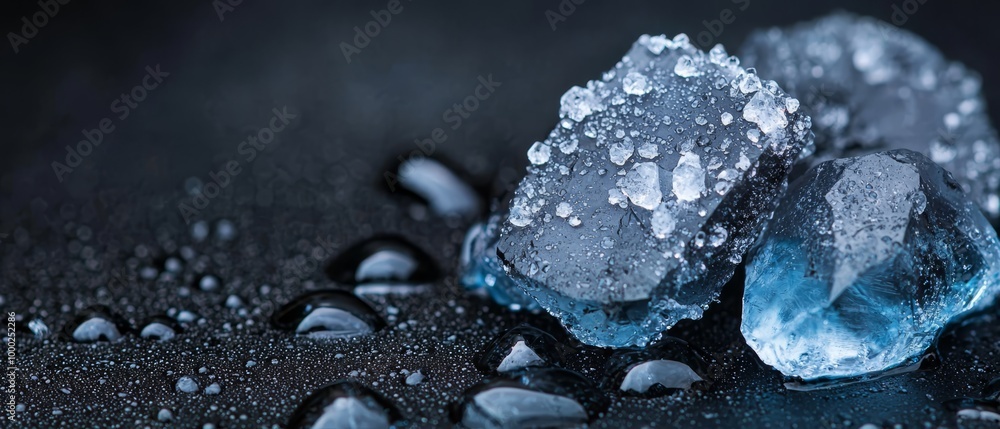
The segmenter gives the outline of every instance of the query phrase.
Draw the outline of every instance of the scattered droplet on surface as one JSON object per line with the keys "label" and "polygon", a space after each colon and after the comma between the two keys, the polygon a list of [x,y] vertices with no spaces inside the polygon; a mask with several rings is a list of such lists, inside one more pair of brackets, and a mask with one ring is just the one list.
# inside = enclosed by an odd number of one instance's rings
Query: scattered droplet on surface
{"label": "scattered droplet on surface", "polygon": [[412,386],[420,384],[424,381],[425,377],[420,371],[416,371],[407,376],[405,380],[405,384]]}
{"label": "scattered droplet on surface", "polygon": [[431,208],[436,214],[445,216],[452,215],[467,217],[478,215],[482,209],[482,203],[479,196],[473,188],[447,167],[434,159],[423,157],[413,157],[403,162],[399,167],[399,184],[426,200]]}
{"label": "scattered droplet on surface", "polygon": [[329,264],[326,270],[329,277],[335,281],[345,284],[384,283],[406,283],[410,284],[431,282],[439,278],[440,272],[432,258],[423,251],[402,237],[394,236],[378,236],[356,244],[344,251]]}
{"label": "scattered droplet on surface", "polygon": [[32,332],[36,338],[46,338],[49,334],[49,329],[42,319],[32,319],[28,324],[29,328]]}
{"label": "scattered droplet on surface", "polygon": [[187,393],[194,393],[198,391],[199,387],[197,381],[193,378],[189,376],[181,376],[177,381],[175,385],[176,390],[180,392]]}
{"label": "scattered droplet on surface", "polygon": [[555,337],[548,333],[528,324],[521,324],[507,331],[487,344],[476,362],[478,368],[487,373],[508,373],[530,367],[550,366],[560,363],[563,355],[558,341]]}
{"label": "scattered droplet on surface", "polygon": [[671,337],[663,337],[656,343],[644,349],[623,349],[610,356],[605,369],[605,388],[617,389],[626,394],[648,397],[662,396],[680,390],[687,390],[701,386],[706,386],[710,383],[707,379],[707,363],[687,342]]}
{"label": "scattered droplet on surface", "polygon": [[204,389],[204,394],[209,395],[217,395],[222,392],[221,391],[221,385],[218,383],[212,383]]}
{"label": "scattered droplet on surface", "polygon": [[351,293],[339,290],[321,290],[303,294],[282,307],[273,314],[272,321],[277,328],[313,338],[332,339],[346,339],[369,334],[386,327],[384,320],[366,303]]}
{"label": "scattered droplet on surface", "polygon": [[198,286],[201,290],[209,292],[217,290],[220,286],[220,282],[218,278],[213,275],[209,274],[201,277],[198,282]]}
{"label": "scattered droplet on surface", "polygon": [[231,221],[227,219],[221,219],[216,222],[215,227],[215,235],[216,239],[224,242],[233,240],[237,234],[237,230],[235,224]]}
{"label": "scattered droplet on surface", "polygon": [[404,423],[401,414],[393,404],[376,392],[354,381],[341,381],[320,388],[306,398],[293,413],[287,427],[291,429],[333,428],[356,429],[370,429],[389,428]]}
{"label": "scattered droplet on surface", "polygon": [[153,318],[141,329],[140,334],[141,338],[148,338],[159,341],[169,341],[175,337],[180,328],[174,320],[164,316],[158,316]]}
{"label": "scattered droplet on surface", "polygon": [[165,408],[158,411],[157,416],[157,420],[161,422],[169,422],[173,420],[173,413],[168,409]]}
{"label": "scattered droplet on surface", "polygon": [[559,369],[533,368],[475,386],[466,391],[461,401],[455,404],[452,415],[455,422],[471,428],[568,427],[577,427],[593,420],[608,407],[609,401],[603,393],[587,379],[575,372]]}
{"label": "scattered droplet on surface", "polygon": [[89,343],[104,341],[116,341],[131,329],[125,320],[105,306],[93,306],[82,311],[75,320],[66,326],[64,332],[76,342]]}

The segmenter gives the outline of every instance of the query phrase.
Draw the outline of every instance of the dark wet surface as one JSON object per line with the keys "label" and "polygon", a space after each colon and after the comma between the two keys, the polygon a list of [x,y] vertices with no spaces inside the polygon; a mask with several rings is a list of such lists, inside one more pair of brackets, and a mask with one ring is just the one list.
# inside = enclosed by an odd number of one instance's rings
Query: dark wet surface
{"label": "dark wet surface", "polygon": [[[390,25],[348,65],[337,47],[385,3],[372,1],[342,11],[333,6],[242,4],[220,22],[208,1],[188,6],[98,6],[70,3],[15,57],[5,45],[0,75],[12,94],[1,170],[0,308],[17,313],[18,418],[23,427],[281,427],[312,391],[341,379],[353,379],[379,393],[417,427],[449,426],[451,406],[471,387],[494,377],[476,367],[476,358],[487,343],[523,321],[562,336],[557,324],[548,316],[510,312],[464,292],[457,282],[458,251],[470,221],[437,217],[417,199],[388,190],[386,160],[421,148],[412,141],[426,139],[439,126],[449,135],[433,152],[464,170],[458,175],[499,188],[522,173],[526,148],[556,125],[559,95],[613,65],[640,33],[695,34],[723,10],[740,8],[730,1],[708,2],[684,9],[591,2],[584,3],[552,32],[544,13],[551,5],[441,6],[408,1]],[[683,321],[669,333],[691,344],[706,361],[710,388],[647,399],[609,390],[610,405],[591,427],[858,427],[869,422],[881,427],[995,427],[995,423],[958,417],[957,409],[944,403],[957,398],[985,398],[988,383],[1000,376],[1000,311],[990,309],[946,330],[939,344],[940,364],[937,368],[829,390],[802,392],[785,390],[780,374],[762,366],[739,334],[741,270],[701,321]],[[380,235],[400,235],[432,258],[443,274],[422,293],[364,296],[388,327],[353,340],[317,341],[274,328],[270,318],[281,306],[309,291],[339,287],[323,270],[354,243]],[[985,6],[928,1],[903,25],[986,76],[984,86],[990,106],[1000,106],[1000,88],[988,76],[1000,76],[992,51],[1000,34]],[[117,129],[60,184],[49,164],[66,156],[64,147],[112,113],[107,103],[142,80],[147,65],[159,64],[172,73]],[[64,328],[93,305],[104,305],[137,330],[158,315],[178,320],[177,336],[162,343],[129,331],[119,341],[80,344],[61,337]],[[831,11],[828,2],[783,5],[753,1],[717,39],[735,48],[752,26],[784,25]],[[195,240],[177,205],[191,201],[182,184],[191,176],[207,183],[233,159],[242,169],[192,220],[206,220],[211,231],[205,240]],[[283,105],[298,116],[251,160],[237,151],[242,141],[265,126]],[[491,75],[503,84],[454,130],[442,115],[475,91],[479,76]],[[600,384],[609,353],[592,349],[559,364]],[[848,10],[891,20],[891,2],[859,3]],[[43,339],[34,338],[27,324],[37,318],[52,332]],[[192,377],[200,388],[195,394],[176,391],[180,377]],[[233,222],[235,237],[216,234],[221,218]],[[198,287],[205,274],[218,278],[219,286],[209,292]],[[7,30],[35,6],[4,18]],[[408,385],[407,376],[419,370],[424,380]],[[170,257],[180,258],[179,271],[165,267]],[[169,409],[174,421],[157,420],[162,409]],[[148,266],[157,270],[153,277],[141,275]]]}

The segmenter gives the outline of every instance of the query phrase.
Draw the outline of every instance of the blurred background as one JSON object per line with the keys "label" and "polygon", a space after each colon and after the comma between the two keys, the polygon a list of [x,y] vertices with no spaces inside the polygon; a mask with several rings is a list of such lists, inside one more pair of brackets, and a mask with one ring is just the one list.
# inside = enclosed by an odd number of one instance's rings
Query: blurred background
{"label": "blurred background", "polygon": [[[179,192],[188,177],[204,179],[234,158],[244,163],[243,182],[248,176],[292,184],[309,164],[302,160],[319,159],[336,166],[342,177],[327,182],[339,187],[378,182],[388,161],[416,149],[414,139],[426,139],[437,126],[448,130],[448,140],[437,146],[435,156],[451,160],[480,182],[498,176],[517,177],[523,170],[525,148],[544,137],[557,121],[559,96],[568,88],[599,76],[619,59],[640,34],[687,33],[695,42],[723,43],[733,54],[753,28],[787,25],[842,9],[892,22],[897,8],[912,11],[894,23],[929,40],[949,56],[982,74],[994,124],[1000,117],[1000,63],[995,58],[1000,35],[993,3],[936,0],[794,1],[741,0],[629,2],[582,0],[515,2],[429,2],[401,0],[397,10],[365,47],[355,46],[356,30],[373,20],[372,12],[388,8],[388,0],[340,2],[300,1],[95,2],[50,0],[59,7],[29,39],[24,21],[44,9],[38,1],[7,2],[0,24],[8,42],[0,48],[0,83],[4,110],[0,120],[6,135],[0,141],[0,219],[8,229],[10,220],[40,198],[50,205],[66,198],[85,199],[102,189],[124,189],[154,194]],[[241,142],[268,123],[273,108],[285,106],[297,116],[290,131],[281,132],[253,163],[237,153]],[[60,182],[51,163],[66,162],[67,147],[83,139],[82,130],[98,129],[102,118],[110,118],[116,128]],[[502,84],[452,131],[445,112],[474,92],[482,75]],[[159,66],[168,75],[120,120],[123,107],[112,103],[141,83],[149,67]],[[720,28],[715,24],[724,10],[731,10],[734,20]],[[348,44],[358,49],[345,57]]]}

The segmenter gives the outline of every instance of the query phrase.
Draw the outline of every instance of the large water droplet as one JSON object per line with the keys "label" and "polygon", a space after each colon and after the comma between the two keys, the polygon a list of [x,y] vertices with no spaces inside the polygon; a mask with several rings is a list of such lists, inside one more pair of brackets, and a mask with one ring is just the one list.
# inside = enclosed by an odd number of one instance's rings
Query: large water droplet
{"label": "large water droplet", "polygon": [[273,324],[279,329],[291,331],[314,338],[340,339],[361,336],[380,330],[386,326],[384,320],[365,302],[348,292],[336,290],[323,290],[303,294],[277,310],[272,317]]}
{"label": "large water droplet", "polygon": [[94,306],[83,310],[78,317],[64,328],[64,333],[70,338],[77,342],[88,343],[103,341],[116,341],[131,330],[128,324],[123,318],[104,306]]}
{"label": "large water droplet", "polygon": [[416,157],[404,161],[399,167],[399,184],[426,201],[435,214],[469,217],[479,214],[482,209],[482,202],[480,197],[473,188],[455,173],[441,162],[430,158]]}
{"label": "large water droplet", "polygon": [[944,408],[950,411],[955,412],[958,417],[964,419],[990,421],[995,423],[1000,422],[1000,404],[996,401],[971,398],[957,398],[944,402]]}
{"label": "large water droplet", "polygon": [[489,373],[506,373],[530,367],[547,366],[559,363],[564,355],[560,349],[561,345],[554,336],[535,327],[527,324],[522,324],[511,329],[487,344],[476,364],[479,369]]}
{"label": "large water droplet", "polygon": [[401,237],[388,235],[375,237],[353,245],[332,261],[326,271],[330,278],[338,282],[346,284],[382,283],[427,283],[440,277],[440,272],[429,255]]}
{"label": "large water droplet", "polygon": [[606,368],[607,377],[604,382],[605,388],[619,390],[627,394],[651,397],[669,394],[679,390],[707,387],[707,364],[685,341],[672,337],[665,337],[656,344],[645,349],[623,350],[615,353],[608,361]]}
{"label": "large water droplet", "polygon": [[567,370],[534,368],[476,386],[468,390],[461,401],[453,409],[452,418],[466,427],[475,428],[574,427],[590,422],[608,407],[609,401],[600,390],[580,374]]}
{"label": "large water droplet", "polygon": [[990,381],[983,390],[983,398],[987,399],[1000,401],[1000,376]]}
{"label": "large water droplet", "polygon": [[367,429],[389,428],[402,422],[401,414],[392,403],[371,389],[352,381],[341,381],[321,388],[306,398],[293,414],[287,426],[290,429],[320,428]]}

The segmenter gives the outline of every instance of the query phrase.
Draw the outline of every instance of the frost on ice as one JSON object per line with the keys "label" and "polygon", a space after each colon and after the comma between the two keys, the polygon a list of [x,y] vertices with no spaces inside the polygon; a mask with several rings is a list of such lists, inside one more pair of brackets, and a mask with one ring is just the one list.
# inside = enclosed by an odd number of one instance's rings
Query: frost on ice
{"label": "frost on ice", "polygon": [[[961,64],[947,60],[937,49],[916,35],[885,22],[841,12],[818,20],[783,29],[775,28],[753,33],[742,49],[743,64],[757,69],[760,75],[774,79],[797,100],[786,99],[783,109],[792,114],[801,106],[812,117],[816,140],[816,155],[807,162],[812,165],[826,160],[895,149],[908,149],[922,153],[952,173],[968,195],[995,221],[1000,218],[1000,143],[987,115],[979,76]],[[771,104],[769,100],[761,100],[761,104]]]}
{"label": "frost on ice", "polygon": [[[708,55],[691,45],[684,34],[671,39],[661,36],[642,36],[623,59],[601,79],[570,89],[561,99],[560,122],[544,142],[536,143],[528,153],[531,164],[513,196],[506,219],[501,225],[497,250],[509,278],[567,326],[573,334],[586,343],[604,346],[644,345],[682,318],[698,318],[729,278],[784,185],[791,164],[811,141],[810,118],[787,107],[793,104],[774,82],[762,81],[752,72],[738,67],[739,61],[718,45]],[[571,146],[573,150],[545,150]]]}

